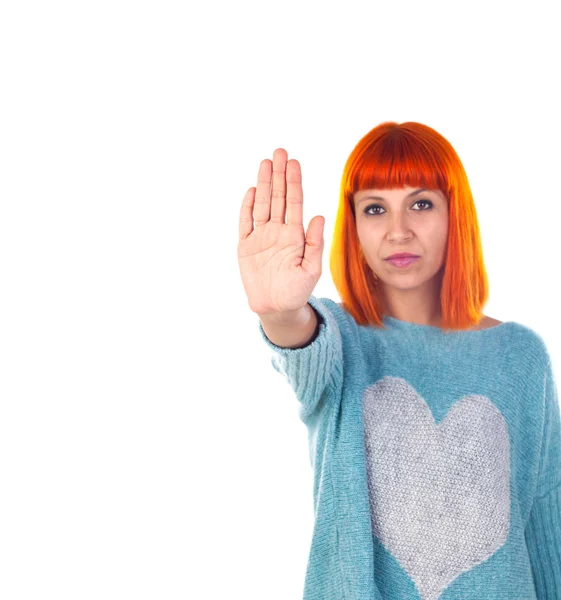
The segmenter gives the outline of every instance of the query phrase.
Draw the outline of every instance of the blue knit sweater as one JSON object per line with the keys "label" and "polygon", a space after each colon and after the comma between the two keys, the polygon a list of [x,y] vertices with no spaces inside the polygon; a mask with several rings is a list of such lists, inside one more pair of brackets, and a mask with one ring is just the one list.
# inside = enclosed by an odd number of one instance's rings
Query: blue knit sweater
{"label": "blue knit sweater", "polygon": [[327,298],[309,298],[319,318],[319,334],[305,348],[283,349],[269,341],[259,321],[260,334],[272,351],[271,363],[290,385],[298,401],[299,414],[308,431],[309,456],[313,471],[314,526],[304,586],[304,600],[561,600],[561,416],[552,363],[543,339],[530,328],[511,320],[487,329],[446,333],[440,328],[383,317],[384,327],[360,326],[339,304]]}

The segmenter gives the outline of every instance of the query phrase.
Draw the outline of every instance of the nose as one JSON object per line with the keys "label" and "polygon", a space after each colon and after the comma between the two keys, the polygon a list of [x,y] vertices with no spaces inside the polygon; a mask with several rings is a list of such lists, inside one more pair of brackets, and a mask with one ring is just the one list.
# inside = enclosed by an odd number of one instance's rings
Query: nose
{"label": "nose", "polygon": [[411,236],[411,232],[407,217],[404,213],[397,212],[389,219],[388,236],[392,239],[407,239]]}

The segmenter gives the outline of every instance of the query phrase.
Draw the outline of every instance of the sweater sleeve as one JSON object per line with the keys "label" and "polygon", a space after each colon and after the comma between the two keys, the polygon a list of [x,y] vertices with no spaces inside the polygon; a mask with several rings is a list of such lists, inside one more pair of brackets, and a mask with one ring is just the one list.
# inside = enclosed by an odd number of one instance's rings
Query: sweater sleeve
{"label": "sweater sleeve", "polygon": [[556,383],[550,359],[548,361],[545,379],[545,407],[538,482],[534,500],[525,531],[525,536],[538,600],[561,600],[561,414]]}
{"label": "sweater sleeve", "polygon": [[340,384],[342,380],[343,359],[341,334],[339,326],[333,314],[321,300],[312,295],[308,302],[315,311],[318,318],[318,328],[312,341],[302,348],[283,348],[272,343],[267,337],[259,320],[259,331],[264,341],[273,352],[271,362],[276,371],[283,375],[294,391],[297,398],[301,404],[300,417],[305,422],[314,413],[329,383]]}

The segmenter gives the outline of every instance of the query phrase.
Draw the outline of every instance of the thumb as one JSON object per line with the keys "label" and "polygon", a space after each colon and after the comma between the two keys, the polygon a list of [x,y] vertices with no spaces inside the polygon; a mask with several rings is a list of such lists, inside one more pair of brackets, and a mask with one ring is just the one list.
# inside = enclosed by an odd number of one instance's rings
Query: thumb
{"label": "thumb", "polygon": [[325,222],[324,216],[319,215],[312,218],[308,227],[305,244],[304,257],[314,271],[321,271],[322,263],[322,255],[324,244],[323,234]]}

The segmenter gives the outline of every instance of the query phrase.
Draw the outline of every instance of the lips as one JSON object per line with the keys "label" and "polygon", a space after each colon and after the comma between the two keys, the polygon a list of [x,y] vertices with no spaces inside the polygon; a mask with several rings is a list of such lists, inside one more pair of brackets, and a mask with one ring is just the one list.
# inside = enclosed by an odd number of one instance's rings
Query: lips
{"label": "lips", "polygon": [[405,268],[417,261],[419,257],[413,256],[402,258],[391,258],[386,261],[391,265],[398,268]]}
{"label": "lips", "polygon": [[418,255],[417,255],[410,253],[396,253],[386,258],[385,260],[401,259],[408,258],[418,258]]}

